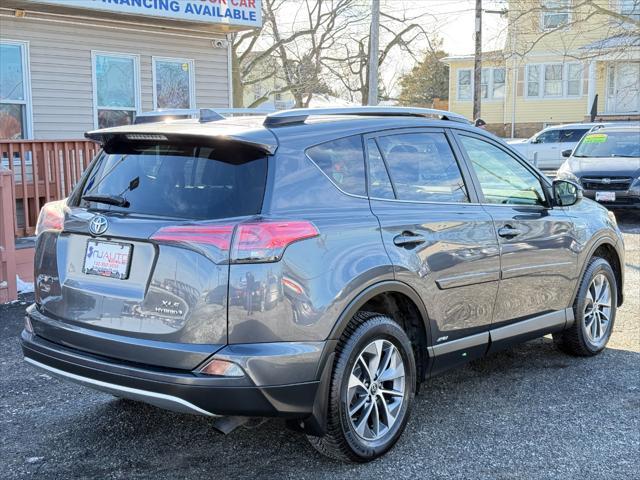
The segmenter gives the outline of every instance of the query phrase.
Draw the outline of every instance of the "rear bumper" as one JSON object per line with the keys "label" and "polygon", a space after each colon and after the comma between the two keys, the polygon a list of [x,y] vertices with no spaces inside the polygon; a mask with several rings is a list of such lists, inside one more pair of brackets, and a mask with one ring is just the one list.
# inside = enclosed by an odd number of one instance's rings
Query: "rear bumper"
{"label": "rear bumper", "polygon": [[170,410],[212,416],[232,415],[249,416],[276,416],[294,418],[303,418],[312,414],[319,386],[317,362],[311,378],[303,381],[300,377],[300,366],[304,372],[310,356],[320,358],[323,351],[294,344],[301,357],[297,365],[294,356],[287,356],[286,366],[279,369],[278,376],[284,378],[288,369],[291,374],[292,383],[272,385],[257,384],[249,372],[264,380],[269,378],[269,374],[259,369],[268,370],[267,365],[274,365],[274,344],[267,344],[265,356],[258,355],[259,344],[243,350],[252,352],[252,356],[234,353],[234,349],[219,358],[233,359],[245,369],[246,375],[240,378],[206,376],[194,372],[154,367],[120,362],[56,344],[24,329],[20,337],[25,361],[54,375],[86,386],[122,397],[145,402]]}

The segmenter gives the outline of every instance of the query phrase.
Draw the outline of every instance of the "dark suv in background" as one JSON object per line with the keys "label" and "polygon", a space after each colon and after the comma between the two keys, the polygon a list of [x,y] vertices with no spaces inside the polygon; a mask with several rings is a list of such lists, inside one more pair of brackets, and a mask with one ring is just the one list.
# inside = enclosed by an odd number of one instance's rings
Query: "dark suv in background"
{"label": "dark suv in background", "polygon": [[26,361],[49,372],[103,391],[175,410],[206,415],[277,416],[287,418],[289,426],[306,433],[312,444],[328,456],[351,461],[370,461],[394,446],[406,425],[417,388],[426,378],[522,341],[551,333],[562,350],[575,355],[592,356],[603,350],[611,334],[617,307],[622,303],[623,245],[613,214],[582,196],[578,185],[565,181],[551,182],[503,142],[452,113],[425,109],[363,107],[331,110],[296,110],[274,113],[264,118],[190,119],[112,128],[86,134],[104,146],[68,199],[45,206],[39,218],[36,260],[36,303],[28,308],[22,344]]}

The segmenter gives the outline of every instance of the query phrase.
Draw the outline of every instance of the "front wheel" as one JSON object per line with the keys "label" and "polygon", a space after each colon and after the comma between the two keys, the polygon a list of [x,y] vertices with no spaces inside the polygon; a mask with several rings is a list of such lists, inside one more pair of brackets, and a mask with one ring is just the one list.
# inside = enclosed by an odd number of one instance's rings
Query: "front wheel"
{"label": "front wheel", "polygon": [[396,443],[407,423],[415,394],[416,380],[416,366],[411,342],[402,328],[389,317],[368,313],[358,313],[354,319],[353,325],[348,328],[338,345],[335,365],[332,376],[328,408],[327,431],[323,437],[308,437],[312,445],[323,454],[343,461],[360,462],[370,461],[384,454]]}
{"label": "front wheel", "polygon": [[573,306],[575,321],[569,329],[554,335],[554,339],[560,349],[567,353],[578,356],[592,356],[601,352],[605,347],[612,333],[617,307],[617,285],[614,273],[608,262],[604,258],[595,257],[590,260],[583,277]]}

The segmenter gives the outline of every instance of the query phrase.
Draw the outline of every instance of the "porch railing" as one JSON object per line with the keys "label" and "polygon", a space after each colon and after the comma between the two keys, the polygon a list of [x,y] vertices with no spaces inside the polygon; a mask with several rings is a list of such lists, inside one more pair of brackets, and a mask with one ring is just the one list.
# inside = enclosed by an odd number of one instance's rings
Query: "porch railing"
{"label": "porch railing", "polygon": [[13,171],[16,212],[14,223],[16,237],[34,235],[39,210],[44,203],[65,198],[80,178],[82,173],[98,150],[98,146],[95,142],[87,140],[56,141],[40,140],[0,140],[0,157],[3,166]]}

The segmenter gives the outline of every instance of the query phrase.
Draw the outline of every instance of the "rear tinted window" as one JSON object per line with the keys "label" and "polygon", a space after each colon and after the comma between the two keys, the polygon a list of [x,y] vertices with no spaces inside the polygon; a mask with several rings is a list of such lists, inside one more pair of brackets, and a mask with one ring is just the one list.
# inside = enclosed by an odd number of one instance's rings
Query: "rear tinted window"
{"label": "rear tinted window", "polygon": [[564,130],[560,130],[560,142],[579,142],[580,140],[589,129],[566,129]]}
{"label": "rear tinted window", "polygon": [[311,148],[306,151],[308,156],[339,188],[345,192],[357,195],[366,195],[365,185],[364,162],[364,157],[362,145],[362,141],[360,136],[353,136],[332,141]]}
{"label": "rear tinted window", "polygon": [[[79,205],[103,210],[193,219],[213,219],[256,214],[260,212],[265,190],[267,163],[266,156],[224,155],[225,161],[220,161],[215,148],[183,145],[151,145],[143,147],[129,147],[121,153],[117,150],[102,154],[96,159],[77,199]],[[125,207],[96,202],[90,202],[80,199],[85,195],[112,195],[124,197],[129,205]]]}

